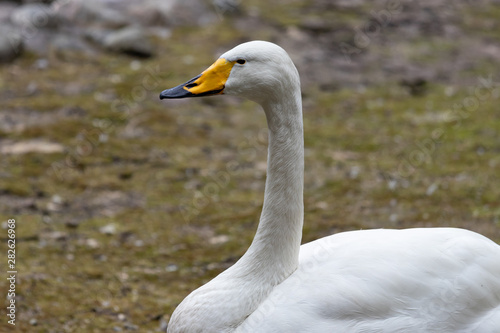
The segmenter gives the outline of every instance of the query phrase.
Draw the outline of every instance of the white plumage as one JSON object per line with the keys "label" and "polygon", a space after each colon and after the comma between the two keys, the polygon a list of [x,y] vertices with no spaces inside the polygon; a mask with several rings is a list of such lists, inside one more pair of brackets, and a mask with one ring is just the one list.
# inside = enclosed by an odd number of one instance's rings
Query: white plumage
{"label": "white plumage", "polygon": [[168,333],[221,332],[343,332],[399,332],[459,332],[500,333],[500,246],[479,234],[461,229],[441,228],[394,230],[371,230],[340,233],[300,246],[303,220],[303,135],[300,83],[297,71],[286,52],[274,43],[255,41],[240,45],[222,55],[212,67],[186,84],[162,92],[160,98],[179,98],[223,93],[245,97],[261,104],[266,114],[269,128],[269,148],[267,177],[263,209],[256,235],[249,249],[237,263],[205,285],[189,294],[173,313],[168,328]]}

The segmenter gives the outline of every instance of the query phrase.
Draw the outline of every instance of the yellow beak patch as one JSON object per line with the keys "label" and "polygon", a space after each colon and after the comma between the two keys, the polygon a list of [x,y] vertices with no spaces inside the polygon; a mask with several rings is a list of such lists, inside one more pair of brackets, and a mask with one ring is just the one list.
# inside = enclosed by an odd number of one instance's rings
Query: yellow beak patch
{"label": "yellow beak patch", "polygon": [[220,58],[200,75],[197,79],[184,86],[184,89],[195,95],[217,94],[221,94],[223,90],[232,68],[235,62],[230,62],[223,58]]}
{"label": "yellow beak patch", "polygon": [[218,60],[202,73],[185,83],[169,89],[164,90],[160,94],[160,99],[174,99],[222,94],[231,71],[236,61],[228,61],[223,58],[219,58]]}

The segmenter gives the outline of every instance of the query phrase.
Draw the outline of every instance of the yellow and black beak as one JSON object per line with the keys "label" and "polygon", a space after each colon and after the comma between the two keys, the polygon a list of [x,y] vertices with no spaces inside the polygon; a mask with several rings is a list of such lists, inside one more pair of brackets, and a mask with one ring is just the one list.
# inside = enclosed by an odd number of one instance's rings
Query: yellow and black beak
{"label": "yellow and black beak", "polygon": [[222,94],[228,77],[235,62],[233,61],[228,61],[223,58],[219,58],[218,60],[202,73],[185,83],[173,88],[165,90],[160,94],[160,99],[168,99],[192,97],[205,96],[220,94]]}

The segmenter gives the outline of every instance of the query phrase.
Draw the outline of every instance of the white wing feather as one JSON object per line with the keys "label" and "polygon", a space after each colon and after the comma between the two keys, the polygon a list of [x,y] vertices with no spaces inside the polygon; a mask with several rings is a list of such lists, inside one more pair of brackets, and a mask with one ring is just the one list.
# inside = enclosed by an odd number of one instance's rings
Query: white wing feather
{"label": "white wing feather", "polygon": [[299,269],[273,290],[267,299],[247,319],[236,332],[448,332],[500,333],[500,246],[478,234],[466,230],[449,228],[436,229],[372,230],[340,233],[301,246]]}

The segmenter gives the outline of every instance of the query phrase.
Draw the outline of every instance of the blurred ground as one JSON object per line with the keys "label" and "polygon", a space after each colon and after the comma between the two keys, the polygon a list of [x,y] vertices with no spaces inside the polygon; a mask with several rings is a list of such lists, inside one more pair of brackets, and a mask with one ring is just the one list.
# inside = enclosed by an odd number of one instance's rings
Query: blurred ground
{"label": "blurred ground", "polygon": [[[246,40],[263,39],[278,43],[288,51],[300,71],[303,89],[306,153],[304,242],[337,232],[356,229],[450,226],[472,229],[500,243],[500,114],[498,107],[500,92],[500,3],[496,1],[312,1],[173,1],[61,1],[41,3],[0,2],[0,23],[5,34],[0,39],[0,203],[1,241],[6,244],[6,220],[17,219],[17,311],[16,332],[162,332],[174,308],[188,293],[234,263],[246,251],[256,228],[263,198],[267,143],[265,117],[256,104],[228,97],[159,102],[159,91],[186,81],[210,65],[224,51]],[[2,306],[0,331],[11,332]],[[0,279],[1,290],[6,290],[6,279]]]}

